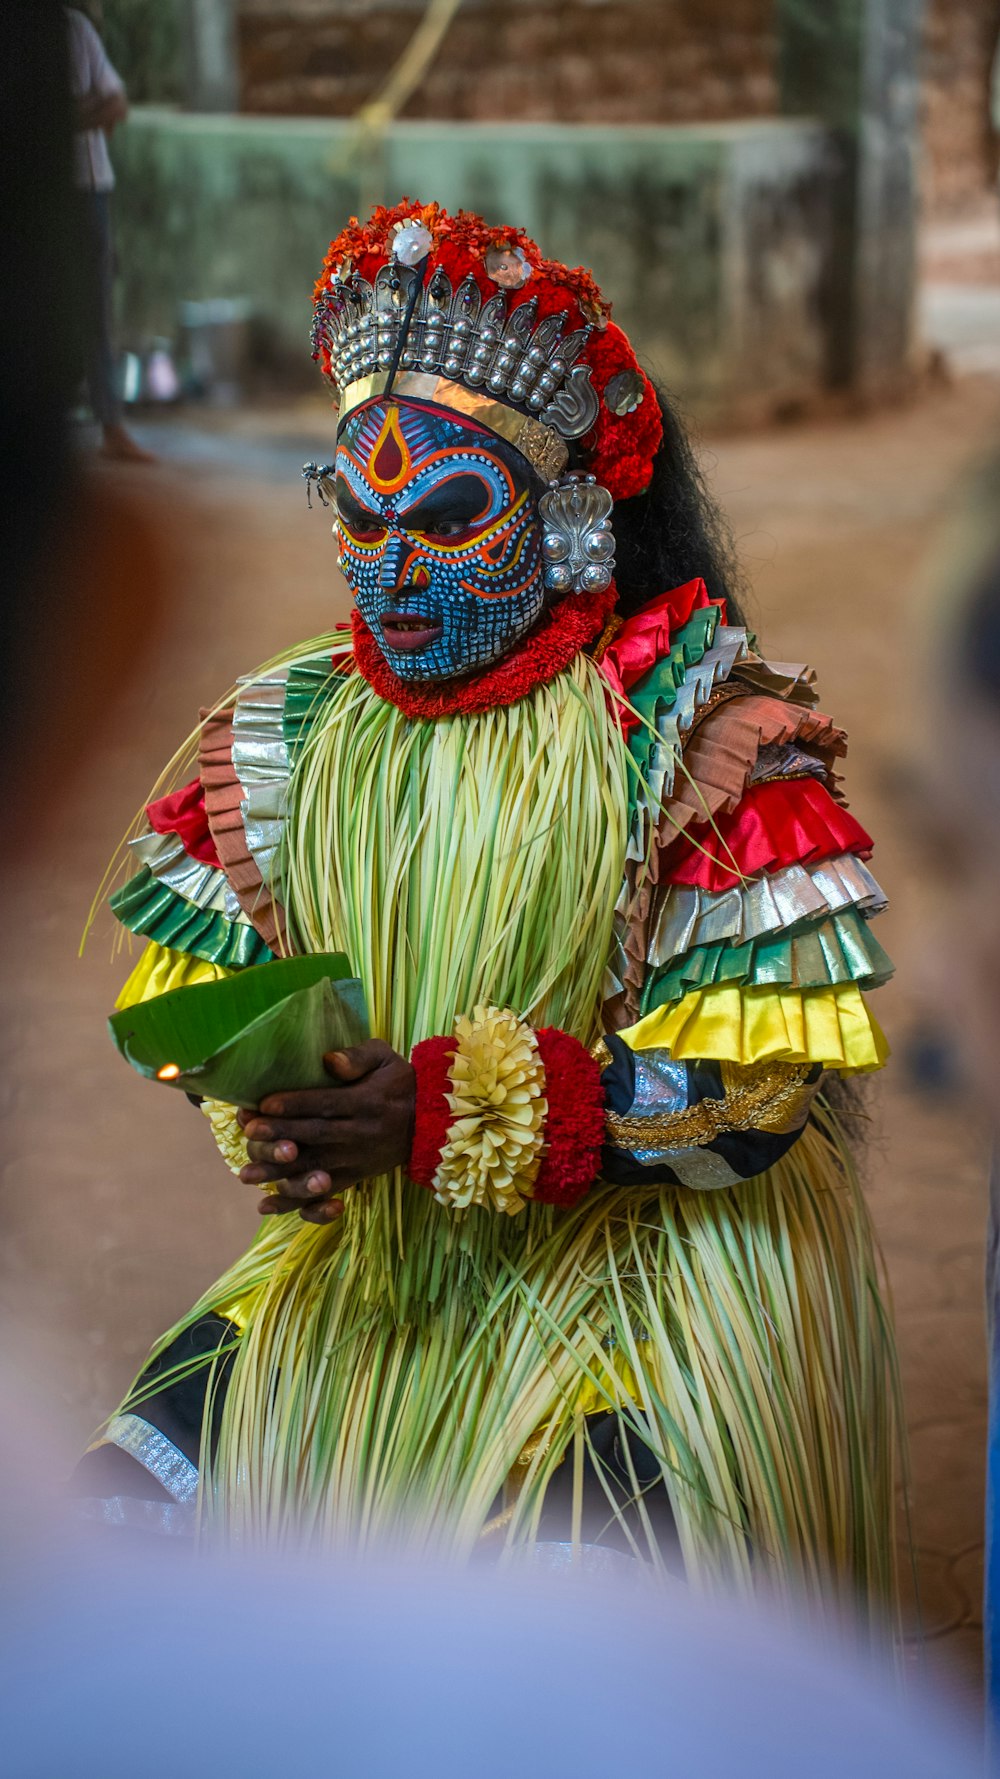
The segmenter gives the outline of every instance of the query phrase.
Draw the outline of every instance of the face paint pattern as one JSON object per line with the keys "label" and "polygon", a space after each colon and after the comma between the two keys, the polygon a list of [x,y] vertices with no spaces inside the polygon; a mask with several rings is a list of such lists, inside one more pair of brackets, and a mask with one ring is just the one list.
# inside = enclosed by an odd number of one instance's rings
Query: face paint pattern
{"label": "face paint pattern", "polygon": [[341,565],[361,614],[392,669],[400,678],[413,681],[445,679],[483,669],[504,656],[536,623],[546,604],[540,528],[527,470],[522,476],[494,449],[488,434],[461,425],[430,408],[375,402],[350,417],[339,439],[336,459]]}

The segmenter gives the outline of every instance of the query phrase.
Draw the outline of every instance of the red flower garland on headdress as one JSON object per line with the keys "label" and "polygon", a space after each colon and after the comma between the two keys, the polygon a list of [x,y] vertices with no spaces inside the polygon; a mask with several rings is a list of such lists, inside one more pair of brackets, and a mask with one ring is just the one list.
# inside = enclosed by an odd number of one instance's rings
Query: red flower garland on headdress
{"label": "red flower garland on headdress", "polygon": [[[485,301],[500,288],[486,271],[485,258],[491,250],[507,249],[521,253],[532,273],[522,288],[506,292],[510,311],[529,299],[536,300],[538,320],[557,312],[565,313],[567,331],[588,324],[594,329],[581,360],[591,366],[593,386],[601,400],[600,415],[591,433],[580,442],[587,458],[586,467],[617,501],[634,497],[648,486],[655,456],[662,439],[662,422],[656,394],[622,329],[609,320],[611,309],[590,271],[546,258],[522,229],[494,227],[472,212],[460,211],[453,217],[438,204],[421,205],[405,198],[393,207],[378,206],[364,225],[354,217],[330,245],[314,294],[317,300],[328,290],[332,275],[356,272],[373,284],[378,272],[389,262],[392,238],[399,225],[414,221],[426,227],[434,240],[425,275],[427,283],[440,267],[456,287],[471,273]],[[614,415],[602,399],[611,378],[623,371],[635,371],[643,380],[643,399],[630,415]],[[330,375],[329,357],[322,346],[318,355],[325,374]]]}

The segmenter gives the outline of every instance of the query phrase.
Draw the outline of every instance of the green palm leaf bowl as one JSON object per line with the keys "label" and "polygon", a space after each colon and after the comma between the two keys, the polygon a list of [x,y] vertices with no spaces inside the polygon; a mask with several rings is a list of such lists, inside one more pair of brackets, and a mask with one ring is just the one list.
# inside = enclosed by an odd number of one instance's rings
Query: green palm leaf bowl
{"label": "green palm leaf bowl", "polygon": [[181,1090],[252,1108],[271,1092],[324,1086],[329,1080],[323,1065],[323,1053],[362,1042],[368,1034],[364,992],[343,954],[331,953],[277,960],[248,968],[224,980],[178,989],[114,1014],[108,1026],[118,1050],[138,1073]]}

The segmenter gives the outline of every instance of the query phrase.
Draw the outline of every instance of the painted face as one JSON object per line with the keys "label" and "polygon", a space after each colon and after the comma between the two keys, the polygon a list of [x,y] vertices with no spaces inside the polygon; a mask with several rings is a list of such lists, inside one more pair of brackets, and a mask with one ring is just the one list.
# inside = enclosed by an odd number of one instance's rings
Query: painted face
{"label": "painted face", "polygon": [[378,401],[351,414],[339,437],[336,461],[342,568],[361,614],[396,675],[408,681],[445,679],[480,670],[503,657],[536,623],[546,604],[540,529],[528,467],[517,469],[517,454],[478,426],[468,425],[427,406]]}

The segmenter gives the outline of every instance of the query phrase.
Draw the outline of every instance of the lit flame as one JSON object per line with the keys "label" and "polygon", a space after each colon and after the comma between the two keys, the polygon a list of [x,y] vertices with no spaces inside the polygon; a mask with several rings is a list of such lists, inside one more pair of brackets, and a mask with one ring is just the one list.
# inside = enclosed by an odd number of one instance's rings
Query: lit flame
{"label": "lit flame", "polygon": [[157,1072],[156,1079],[163,1081],[171,1081],[179,1077],[181,1070],[180,1066],[175,1063],[167,1063],[160,1068]]}

